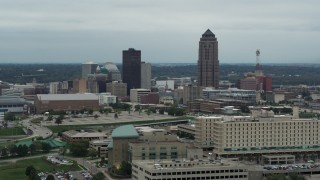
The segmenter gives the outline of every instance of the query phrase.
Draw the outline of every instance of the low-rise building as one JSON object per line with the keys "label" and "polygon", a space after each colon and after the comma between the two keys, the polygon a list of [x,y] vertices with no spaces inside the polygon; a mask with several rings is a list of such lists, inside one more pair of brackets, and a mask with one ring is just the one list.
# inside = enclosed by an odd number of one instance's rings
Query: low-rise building
{"label": "low-rise building", "polygon": [[141,96],[146,95],[147,95],[151,92],[150,89],[130,89],[130,101],[133,102],[137,103],[141,103]]}
{"label": "low-rise building", "polygon": [[135,141],[129,143],[129,161],[137,160],[152,159],[173,159],[182,158],[186,157],[187,149],[187,144],[178,141],[177,136],[172,134],[168,134],[166,130],[162,129],[156,129],[148,127],[136,127],[139,134],[139,138]]}
{"label": "low-rise building", "polygon": [[0,112],[6,112],[19,113],[23,113],[27,112],[28,108],[28,106],[26,100],[20,97],[8,96],[0,96]]}
{"label": "low-rise building", "polygon": [[108,146],[111,142],[113,140],[109,139],[105,139],[101,140],[94,140],[89,142],[89,144],[90,148],[94,149],[98,152],[98,156],[101,157],[106,157],[107,159],[108,155]]}
{"label": "low-rise building", "polygon": [[155,92],[151,92],[145,95],[141,95],[140,98],[140,103],[143,104],[159,104],[159,93]]}
{"label": "low-rise building", "polygon": [[195,136],[196,132],[196,129],[194,124],[179,124],[178,126],[177,124],[178,130],[178,132],[193,136]]}
{"label": "low-rise building", "polygon": [[69,130],[71,131],[66,131],[62,133],[62,139],[67,142],[74,142],[84,140],[88,141],[97,140],[102,140],[107,138],[107,135],[105,133],[95,132],[81,132],[73,130]]}
{"label": "low-rise building", "polygon": [[285,115],[273,116],[273,113],[255,113],[256,116],[238,116],[198,117],[195,122],[196,130],[195,143],[197,147],[206,148],[214,148],[213,152],[218,155],[225,156],[247,154],[259,154],[288,153],[293,154],[308,152],[320,152],[320,121],[311,119],[294,119],[294,117]]}
{"label": "low-rise building", "polygon": [[42,113],[47,111],[50,110],[58,111],[63,110],[67,111],[76,110],[80,110],[86,108],[88,109],[99,110],[99,103],[98,96],[94,94],[84,93],[86,94],[38,94],[35,98],[35,103],[36,113]]}
{"label": "low-rise building", "polygon": [[113,95],[110,94],[112,93],[99,93],[101,94],[97,94],[99,98],[99,103],[100,107],[102,105],[107,105],[111,103],[116,103],[117,101],[117,97]]}
{"label": "low-rise building", "polygon": [[238,162],[230,161],[222,159],[217,160],[209,159],[204,159],[190,160],[183,159],[172,161],[173,160],[150,161],[145,160],[143,161],[138,160],[132,162],[132,179],[141,180],[156,180],[160,179],[167,180],[187,180],[210,179],[214,179],[218,180],[222,179],[233,180],[248,180],[248,169],[247,165]]}

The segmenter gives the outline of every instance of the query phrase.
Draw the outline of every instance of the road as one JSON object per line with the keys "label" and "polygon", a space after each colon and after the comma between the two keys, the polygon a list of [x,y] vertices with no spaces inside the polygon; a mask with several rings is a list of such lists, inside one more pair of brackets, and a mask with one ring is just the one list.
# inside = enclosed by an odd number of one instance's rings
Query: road
{"label": "road", "polygon": [[31,123],[31,120],[35,118],[37,118],[37,116],[33,116],[33,117],[28,118],[24,120],[22,120],[22,124],[25,128],[30,130],[31,132],[32,130],[32,137],[36,137],[39,136],[45,139],[51,136],[52,136],[52,131],[49,129],[45,127],[43,127],[39,125]]}
{"label": "road", "polygon": [[67,157],[70,159],[77,161],[77,163],[81,165],[87,169],[89,173],[90,172],[93,175],[99,172],[102,172],[105,176],[107,180],[116,180],[112,178],[111,178],[109,174],[106,172],[106,168],[98,168],[93,164],[91,163],[87,160],[83,158],[73,158]]}

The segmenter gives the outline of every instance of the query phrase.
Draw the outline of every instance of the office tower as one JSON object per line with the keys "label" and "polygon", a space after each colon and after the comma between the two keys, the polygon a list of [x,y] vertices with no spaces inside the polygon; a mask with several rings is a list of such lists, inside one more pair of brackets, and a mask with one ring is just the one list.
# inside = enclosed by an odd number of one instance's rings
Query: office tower
{"label": "office tower", "polygon": [[121,73],[118,68],[115,64],[111,62],[108,62],[104,64],[103,67],[107,70],[108,78],[109,81],[122,81],[121,77]]}
{"label": "office tower", "polygon": [[127,95],[127,85],[128,84],[117,81],[112,81],[114,82],[107,83],[106,86],[106,92],[109,92],[113,95],[119,97],[126,97]]}
{"label": "office tower", "polygon": [[136,50],[133,48],[129,48],[128,50],[124,50],[123,53],[123,63],[122,61],[123,66],[123,70],[122,75],[124,84],[125,83],[127,83],[127,94],[130,94],[130,89],[136,88],[140,88],[141,86],[141,52],[140,50]]}
{"label": "office tower", "polygon": [[184,86],[183,89],[183,104],[187,104],[190,101],[192,101],[196,99],[200,99],[202,97],[201,92],[202,94],[202,87],[200,86],[187,85],[189,86]]}
{"label": "office tower", "polygon": [[149,63],[142,62],[141,65],[141,88],[148,89],[152,88],[151,87],[151,64]]}
{"label": "office tower", "polygon": [[91,61],[89,61],[82,64],[82,77],[80,78],[85,79],[87,79],[89,73],[90,74],[94,74],[96,71],[97,66],[99,65]]}
{"label": "office tower", "polygon": [[199,44],[199,49],[198,70],[198,86],[209,87],[213,87],[218,88],[219,84],[219,70],[218,49],[218,43],[217,39],[213,33],[208,29],[202,36],[200,39]]}

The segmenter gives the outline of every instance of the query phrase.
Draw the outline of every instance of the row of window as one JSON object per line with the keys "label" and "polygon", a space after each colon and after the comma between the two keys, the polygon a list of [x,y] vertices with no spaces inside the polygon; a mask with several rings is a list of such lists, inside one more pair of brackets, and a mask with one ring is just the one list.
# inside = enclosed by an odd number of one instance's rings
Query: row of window
{"label": "row of window", "polygon": [[[266,136],[257,137],[256,135],[255,137],[249,136],[242,136],[242,139],[241,136],[234,136],[226,137],[226,141],[227,143],[231,142],[263,142],[278,141],[282,142],[283,141],[318,141],[319,139],[319,138],[312,135],[308,136],[310,137],[296,137],[298,138],[292,137],[293,138],[286,137],[278,138],[281,136],[276,137]],[[206,139],[210,139],[212,138],[208,138]]]}
{"label": "row of window", "polygon": [[319,125],[319,122],[315,121],[298,122],[294,121],[289,121],[291,122],[277,122],[263,123],[259,122],[241,123],[225,123],[226,127],[230,127],[247,126],[260,126],[265,127],[267,126],[272,127],[276,126],[277,128],[278,126],[289,127],[291,125],[293,125],[295,127],[299,127],[300,124],[300,127],[304,127],[302,126],[308,127],[309,125],[309,127],[317,125]]}
{"label": "row of window", "polygon": [[[211,176],[195,177],[191,177],[175,178],[160,178],[163,180],[207,180],[214,179],[218,180],[225,179],[247,179],[247,175],[229,175],[227,176]],[[159,178],[150,178],[146,176],[145,175],[145,179],[150,180],[156,180]],[[139,179],[135,176],[132,176],[136,179]]]}
{"label": "row of window", "polygon": [[22,107],[25,105],[21,104],[17,104],[19,105],[0,105],[0,108],[4,108],[17,107]]}
{"label": "row of window", "polygon": [[[155,151],[156,149],[156,147],[149,147],[149,151]],[[171,150],[175,150],[178,148],[175,146],[170,147]],[[160,150],[165,150],[168,148],[166,147],[160,147]],[[147,149],[144,147],[141,148],[142,152],[143,151]]]}
{"label": "row of window", "polygon": [[[215,170],[197,171],[175,172],[162,172],[152,173],[146,170],[145,169],[145,173],[151,176],[155,176],[168,175],[186,175],[203,174],[211,174],[228,173],[240,173],[247,172],[247,170],[245,169],[229,169],[225,170]],[[172,164],[170,164],[170,167],[172,167]]]}

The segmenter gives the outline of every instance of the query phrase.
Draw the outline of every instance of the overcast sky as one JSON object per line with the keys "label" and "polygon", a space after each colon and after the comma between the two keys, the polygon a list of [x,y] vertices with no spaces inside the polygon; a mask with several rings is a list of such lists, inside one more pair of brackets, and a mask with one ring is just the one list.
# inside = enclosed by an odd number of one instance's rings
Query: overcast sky
{"label": "overcast sky", "polygon": [[320,63],[320,0],[268,0],[264,1],[256,0],[123,0],[0,0],[0,63],[24,62],[55,62],[59,63],[63,62],[80,63],[90,60],[97,62],[111,62],[120,63],[122,59],[122,51],[131,47],[142,51],[142,60],[153,63],[196,63],[198,55],[198,43],[201,36],[209,27],[219,40],[219,57],[220,63],[255,63],[255,52],[257,48],[261,49],[261,63]]}

